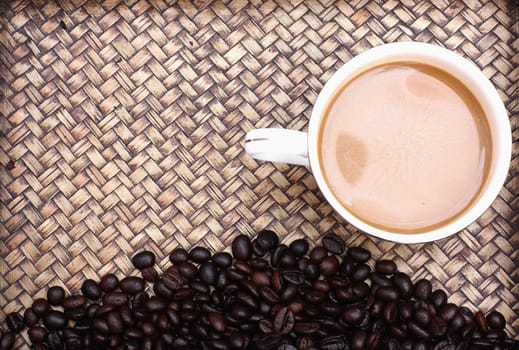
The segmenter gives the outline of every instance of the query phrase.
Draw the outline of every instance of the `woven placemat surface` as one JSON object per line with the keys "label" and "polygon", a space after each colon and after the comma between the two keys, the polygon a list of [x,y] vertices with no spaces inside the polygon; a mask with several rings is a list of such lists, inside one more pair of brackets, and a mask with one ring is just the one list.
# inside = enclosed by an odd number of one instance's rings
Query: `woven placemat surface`
{"label": "woven placemat surface", "polygon": [[[305,236],[316,243],[326,232],[335,231],[350,243],[370,249],[375,258],[393,258],[401,270],[416,278],[432,278],[434,287],[446,289],[452,302],[485,311],[496,308],[507,317],[509,335],[519,337],[519,71],[518,6],[516,1],[291,1],[174,2],[168,1],[1,1],[0,6],[0,92],[0,321],[9,312],[30,306],[33,298],[43,296],[48,285],[60,285],[77,292],[83,280],[111,272],[121,275],[134,272],[130,259],[137,250],[152,249],[166,267],[168,254],[176,247],[206,246],[213,251],[225,250],[240,232],[252,236],[260,229],[271,228],[286,242]],[[305,131],[316,96],[329,76],[355,55],[380,44],[408,40],[424,41],[448,48],[473,61],[496,86],[510,114],[514,140],[512,164],[506,183],[493,205],[479,219],[457,235],[433,243],[406,245],[379,240],[360,232],[339,217],[324,200],[310,172],[306,168],[255,161],[245,154],[242,143],[246,132],[257,127],[284,127]]]}

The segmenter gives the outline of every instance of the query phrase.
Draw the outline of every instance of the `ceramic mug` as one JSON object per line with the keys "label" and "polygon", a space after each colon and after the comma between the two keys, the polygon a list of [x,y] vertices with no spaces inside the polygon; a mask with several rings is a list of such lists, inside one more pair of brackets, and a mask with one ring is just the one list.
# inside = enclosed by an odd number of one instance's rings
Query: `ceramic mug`
{"label": "ceramic mug", "polygon": [[[344,65],[327,81],[314,104],[309,123],[308,132],[271,128],[250,130],[246,135],[245,144],[245,151],[255,159],[276,162],[280,162],[309,167],[321,192],[333,208],[347,221],[364,232],[383,239],[403,243],[419,243],[432,241],[444,238],[460,231],[478,218],[494,201],[503,185],[510,165],[512,141],[510,124],[506,109],[494,86],[473,63],[447,49],[430,44],[415,42],[401,42],[382,45],[368,50],[353,58]],[[353,214],[333,192],[325,179],[319,157],[319,135],[327,109],[337,92],[344,84],[360,74],[371,68],[390,63],[403,61],[424,64],[439,68],[457,79],[467,87],[478,101],[486,116],[490,131],[492,149],[487,179],[479,193],[472,201],[471,205],[452,220],[440,226],[414,233],[401,233],[379,227],[368,222]]]}

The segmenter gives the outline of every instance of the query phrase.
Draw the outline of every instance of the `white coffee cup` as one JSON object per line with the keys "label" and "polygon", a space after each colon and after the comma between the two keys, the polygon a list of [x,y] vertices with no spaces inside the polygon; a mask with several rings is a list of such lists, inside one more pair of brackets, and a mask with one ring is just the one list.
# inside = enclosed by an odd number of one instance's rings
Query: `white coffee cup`
{"label": "white coffee cup", "polygon": [[[245,151],[255,159],[276,162],[280,162],[309,167],[313,174],[319,188],[328,202],[345,220],[364,232],[383,239],[403,243],[417,243],[433,241],[449,236],[460,231],[478,218],[494,201],[503,185],[510,165],[512,143],[511,130],[507,112],[499,95],[495,88],[476,65],[451,51],[431,44],[412,42],[402,42],[382,45],[371,49],[353,58],[332,75],[319,94],[312,111],[307,133],[293,130],[271,128],[250,130],[246,135],[245,144]],[[468,87],[479,102],[487,117],[492,139],[492,155],[488,180],[471,206],[458,217],[442,226],[433,228],[427,231],[415,233],[395,233],[374,226],[363,221],[348,211],[334,195],[327,184],[319,165],[318,144],[319,131],[328,105],[338,89],[346,82],[367,69],[387,63],[400,61],[423,63],[439,68],[455,77]]]}

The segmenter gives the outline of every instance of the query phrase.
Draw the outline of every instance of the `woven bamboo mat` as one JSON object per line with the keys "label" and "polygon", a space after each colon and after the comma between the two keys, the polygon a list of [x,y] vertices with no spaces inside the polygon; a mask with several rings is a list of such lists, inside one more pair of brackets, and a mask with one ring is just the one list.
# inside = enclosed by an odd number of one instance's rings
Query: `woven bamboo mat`
{"label": "woven bamboo mat", "polygon": [[[9,312],[30,306],[32,298],[44,295],[47,285],[60,285],[75,291],[83,281],[112,271],[121,275],[133,273],[130,258],[138,249],[151,249],[167,265],[167,256],[173,248],[203,245],[215,251],[225,250],[239,233],[252,235],[260,229],[271,228],[287,241],[307,235],[313,242],[332,229],[352,244],[364,246],[376,256],[395,259],[400,269],[417,278],[432,278],[436,288],[446,288],[452,302],[483,310],[498,309],[506,316],[511,336],[519,337],[519,99],[518,8],[515,1],[345,1],[258,1],[208,2],[59,0],[42,1],[1,1],[0,6],[1,131],[0,168],[0,321]],[[379,44],[406,40],[424,41],[446,47],[474,61],[495,84],[510,113],[514,138],[513,160],[507,182],[493,206],[476,222],[455,236],[430,244],[402,245],[375,239],[359,232],[338,217],[324,201],[310,173],[305,168],[257,162],[244,154],[243,141],[246,131],[258,127],[283,127],[305,130],[316,94],[334,71],[353,56]]]}

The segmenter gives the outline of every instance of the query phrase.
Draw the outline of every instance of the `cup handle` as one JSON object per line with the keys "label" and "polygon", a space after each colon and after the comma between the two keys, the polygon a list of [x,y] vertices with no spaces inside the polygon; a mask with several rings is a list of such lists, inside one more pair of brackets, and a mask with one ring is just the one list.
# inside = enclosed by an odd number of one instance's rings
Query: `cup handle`
{"label": "cup handle", "polygon": [[255,129],[248,132],[245,138],[245,152],[256,159],[274,162],[279,162],[309,167],[308,148],[308,134],[304,132],[294,130],[271,128],[265,128],[261,129]]}

